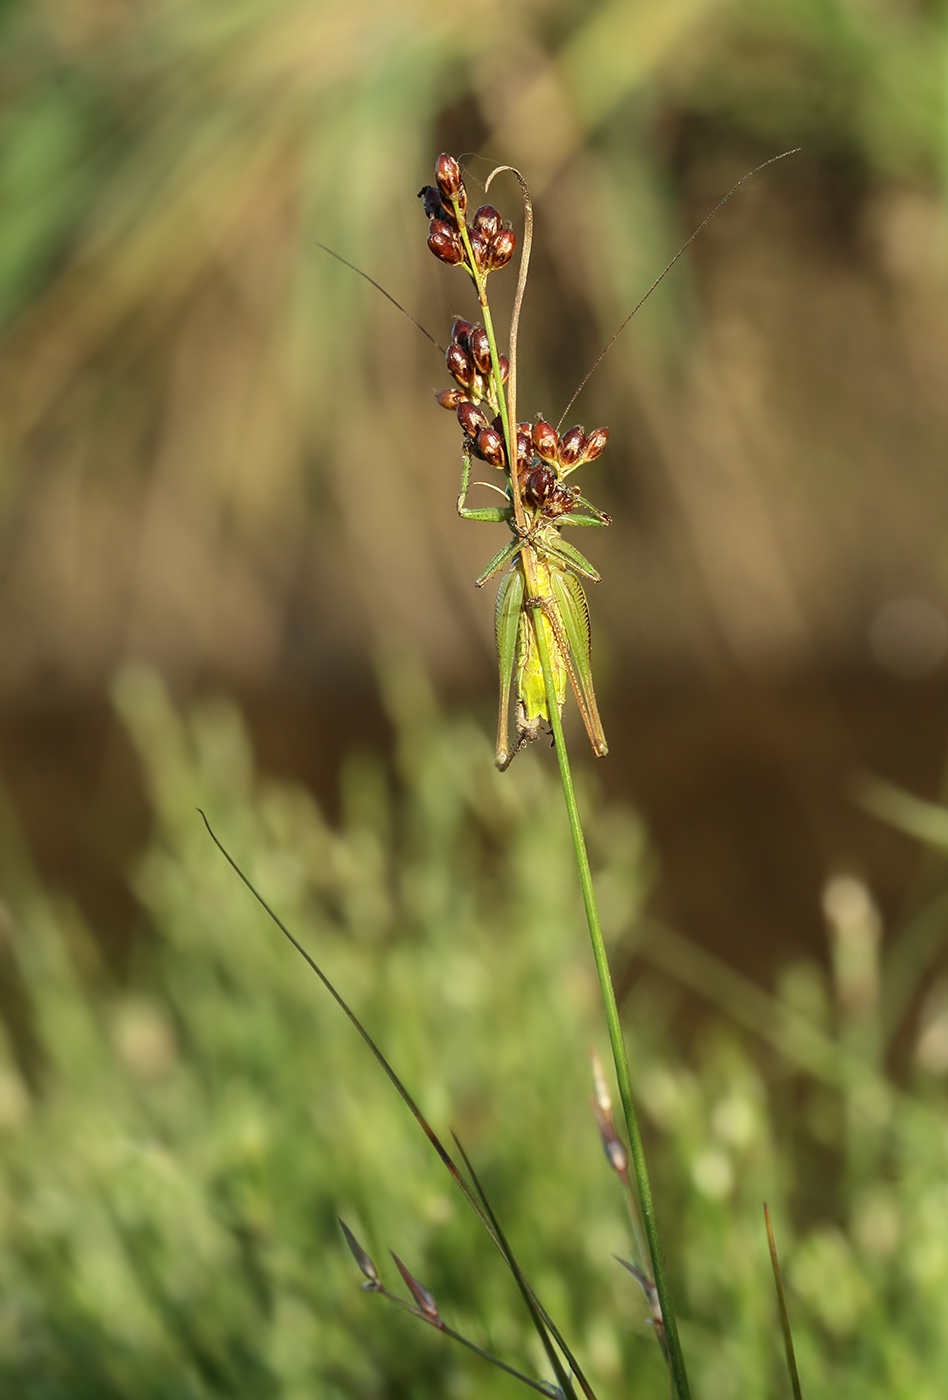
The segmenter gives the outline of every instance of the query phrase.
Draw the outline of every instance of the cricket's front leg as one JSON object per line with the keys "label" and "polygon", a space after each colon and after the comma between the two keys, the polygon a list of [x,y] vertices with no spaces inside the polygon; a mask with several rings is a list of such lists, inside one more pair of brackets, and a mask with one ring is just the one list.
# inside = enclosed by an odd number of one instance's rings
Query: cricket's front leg
{"label": "cricket's front leg", "polygon": [[509,503],[503,506],[471,509],[466,507],[465,503],[470,483],[471,452],[466,444],[462,450],[462,470],[461,487],[457,500],[457,510],[460,517],[464,519],[493,523],[502,523],[510,519],[512,509]]}

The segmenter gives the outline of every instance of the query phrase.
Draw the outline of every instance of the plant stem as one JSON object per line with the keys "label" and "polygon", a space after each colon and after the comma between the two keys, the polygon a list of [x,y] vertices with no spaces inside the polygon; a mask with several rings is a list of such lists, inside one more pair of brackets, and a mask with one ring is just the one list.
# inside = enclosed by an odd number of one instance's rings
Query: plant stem
{"label": "plant stem", "polygon": [[790,1323],[781,1271],[769,1209],[766,1202],[763,1208],[777,1296],[787,1364],[794,1400],[803,1400],[796,1360]]}
{"label": "plant stem", "polygon": [[[576,860],[605,1013],[655,1283],[662,1314],[667,1351],[679,1400],[690,1400],[690,1391],[674,1311],[671,1305],[646,1161],[631,1086],[630,1074],[600,922],[583,830],[573,786],[545,630],[535,615],[532,620],[544,679],[548,711],[553,731]],[[512,342],[508,403],[504,397],[495,335],[486,292],[486,275],[475,273],[476,264],[464,220],[456,203],[455,213],[479,299],[490,346],[492,370],[507,452],[508,476],[516,526],[523,539],[525,524],[517,467],[516,380],[516,349]],[[512,336],[513,342],[532,238],[532,206],[523,177],[516,171],[525,199],[525,233]],[[527,598],[537,598],[534,552],[525,538],[520,554]]]}
{"label": "plant stem", "polygon": [[534,618],[536,639],[545,683],[548,711],[553,731],[562,784],[594,957],[597,970],[620,1096],[622,1103],[655,1284],[661,1308],[669,1357],[679,1400],[690,1400],[690,1391],[673,1308],[669,1294],[662,1247],[659,1234],[643,1145],[633,1096],[628,1061],[601,927],[583,830],[573,785],[559,707],[556,697],[550,656],[544,629]]}

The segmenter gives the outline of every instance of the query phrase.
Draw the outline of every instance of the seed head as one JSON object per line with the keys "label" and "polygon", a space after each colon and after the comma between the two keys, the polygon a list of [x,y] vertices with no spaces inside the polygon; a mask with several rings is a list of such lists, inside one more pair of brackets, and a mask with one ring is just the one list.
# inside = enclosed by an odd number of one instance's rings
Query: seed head
{"label": "seed head", "polygon": [[539,418],[532,428],[532,438],[535,451],[541,460],[551,465],[555,464],[557,459],[558,437],[555,430],[551,424]]}
{"label": "seed head", "polygon": [[582,461],[589,462],[595,460],[603,453],[609,437],[609,431],[607,427],[603,426],[595,429],[587,436],[584,447]]}
{"label": "seed head", "polygon": [[489,260],[491,245],[485,237],[474,228],[469,228],[468,233],[475,265],[479,271],[484,272],[489,271]]}
{"label": "seed head", "polygon": [[613,1116],[611,1095],[599,1056],[593,1051],[591,1056],[594,1088],[593,1106],[606,1157],[615,1172],[622,1178],[626,1175],[628,1168],[628,1153],[616,1130]]}
{"label": "seed head", "polygon": [[516,246],[516,236],[511,228],[501,228],[499,232],[491,239],[489,247],[488,264],[488,270],[492,271],[500,269],[510,261]]}
{"label": "seed head", "polygon": [[491,370],[490,344],[487,332],[483,327],[478,325],[471,330],[468,340],[468,345],[476,367],[483,374],[489,374]]}
{"label": "seed head", "polygon": [[419,1310],[425,1319],[439,1327],[443,1327],[436,1302],[431,1292],[414,1277],[394,1251],[390,1251],[394,1261]]}
{"label": "seed head", "polygon": [[473,358],[469,352],[456,342],[452,341],[447,348],[445,359],[448,370],[462,388],[470,389],[474,382],[476,372]]}
{"label": "seed head", "polygon": [[518,468],[522,474],[533,457],[533,449],[531,427],[530,423],[518,423],[517,428],[517,456]]}
{"label": "seed head", "polygon": [[498,211],[491,205],[483,205],[476,212],[473,219],[473,228],[490,243],[501,230],[502,224],[501,217]]}
{"label": "seed head", "polygon": [[603,1133],[603,1145],[607,1159],[618,1176],[624,1176],[628,1168],[628,1155],[624,1145],[616,1135],[607,1136]]}
{"label": "seed head", "polygon": [[442,201],[446,203],[455,202],[462,206],[461,210],[462,216],[465,211],[466,201],[466,193],[457,159],[443,152],[439,157],[436,164],[436,180]]}
{"label": "seed head", "polygon": [[368,1281],[372,1289],[376,1290],[381,1286],[380,1277],[376,1267],[371,1258],[359,1244],[355,1237],[344,1221],[340,1217],[339,1222],[348,1246],[358,1266]]}
{"label": "seed head", "polygon": [[546,505],[557,485],[557,480],[555,472],[551,467],[543,463],[538,463],[527,470],[524,474],[522,482],[522,493],[525,500],[530,506],[541,509]]}
{"label": "seed head", "polygon": [[502,470],[506,464],[506,454],[502,434],[493,427],[487,427],[479,431],[476,438],[476,448],[478,455],[490,465]]}
{"label": "seed head", "polygon": [[450,265],[456,265],[464,261],[465,255],[464,247],[459,235],[445,220],[434,218],[430,223],[427,241],[429,249],[442,261]]}
{"label": "seed head", "polygon": [[480,431],[489,427],[489,423],[483,411],[478,407],[469,401],[465,401],[458,404],[456,411],[458,420],[466,437],[474,439]]}
{"label": "seed head", "polygon": [[576,426],[563,435],[560,440],[558,454],[558,460],[561,467],[573,467],[579,464],[583,459],[583,452],[586,442],[586,438],[582,427]]}

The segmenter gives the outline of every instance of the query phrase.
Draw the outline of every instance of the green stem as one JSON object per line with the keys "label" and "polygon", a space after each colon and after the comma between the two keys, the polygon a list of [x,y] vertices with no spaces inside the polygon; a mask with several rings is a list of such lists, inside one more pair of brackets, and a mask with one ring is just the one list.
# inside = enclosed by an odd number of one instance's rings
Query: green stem
{"label": "green stem", "polygon": [[535,618],[535,631],[547,696],[547,706],[553,730],[564,795],[595,962],[598,975],[619,1090],[622,1103],[655,1284],[661,1308],[669,1357],[679,1400],[690,1400],[690,1392],[674,1311],[669,1294],[663,1255],[643,1145],[632,1090],[630,1073],[598,911],[584,835],[574,789],[552,674],[551,660],[544,629]]}
{"label": "green stem", "polygon": [[[690,1400],[690,1391],[674,1311],[671,1305],[646,1161],[631,1086],[631,1079],[599,917],[583,831],[570,770],[545,631],[534,616],[533,621],[573,843],[625,1120],[654,1278],[663,1319],[667,1349],[679,1400]],[[491,351],[492,370],[507,450],[508,472],[517,527],[523,529],[524,522],[516,466],[516,423],[511,421],[501,382],[497,347],[486,291],[486,276],[475,273],[476,264],[464,220],[455,204],[457,220],[470,265],[468,269],[476,287]],[[532,551],[525,546],[520,555],[528,596],[535,596],[536,588]],[[525,252],[529,247],[529,235],[525,239]]]}
{"label": "green stem", "polygon": [[[524,527],[523,508],[521,502],[516,467],[516,424],[512,423],[500,373],[499,356],[494,328],[486,291],[486,274],[474,271],[476,264],[466,225],[456,203],[455,210],[461,236],[469,261],[468,272],[474,282],[482,312],[491,354],[492,376],[507,453],[508,466],[507,471],[517,528]],[[511,373],[515,373],[515,368],[511,367]]]}

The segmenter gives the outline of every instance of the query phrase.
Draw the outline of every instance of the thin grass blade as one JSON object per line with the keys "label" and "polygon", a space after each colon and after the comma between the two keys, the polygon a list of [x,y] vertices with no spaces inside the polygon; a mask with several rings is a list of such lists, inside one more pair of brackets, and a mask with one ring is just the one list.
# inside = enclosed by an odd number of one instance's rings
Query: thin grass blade
{"label": "thin grass blade", "polygon": [[518,1263],[468,1156],[456,1133],[452,1133],[456,1145],[498,1239],[501,1250],[522,1295],[551,1364],[567,1397],[575,1397],[575,1392],[550,1339],[554,1340],[566,1359],[587,1400],[596,1400],[595,1394],[570,1349],[540,1303]]}
{"label": "thin grass blade", "polygon": [[763,1207],[776,1289],[781,1320],[787,1365],[794,1400],[803,1400],[796,1360],[782,1277],[769,1210],[766,1202]]}
{"label": "thin grass blade", "polygon": [[316,962],[290,931],[245,874],[217,837],[204,812],[198,809],[212,840],[233,870],[271,919],[314,972],[357,1031],[412,1114],[464,1196],[488,1231],[493,1234],[479,1201],[452,1158],[408,1090],[364,1026]]}
{"label": "thin grass blade", "polygon": [[[549,1340],[545,1328],[549,1329],[577,1377],[588,1400],[597,1400],[571,1352],[539,1303],[531,1286],[520,1270],[460,1143],[455,1136],[455,1140],[476,1187],[476,1194],[394,1070],[360,1021],[315,961],[284,924],[218,839],[204,812],[198,809],[211,838],[228,863],[267,914],[315,973],[358,1032],[413,1115],[475,1214],[511,1270],[527,1302],[528,1308],[546,1346]],[[551,1359],[566,1400],[575,1400],[575,1395],[554,1351]],[[353,1245],[362,1250],[343,1224],[347,1240],[360,1267],[366,1272]],[[365,1258],[374,1271],[375,1265],[366,1254]],[[552,1394],[551,1389],[544,1384],[543,1393]]]}

